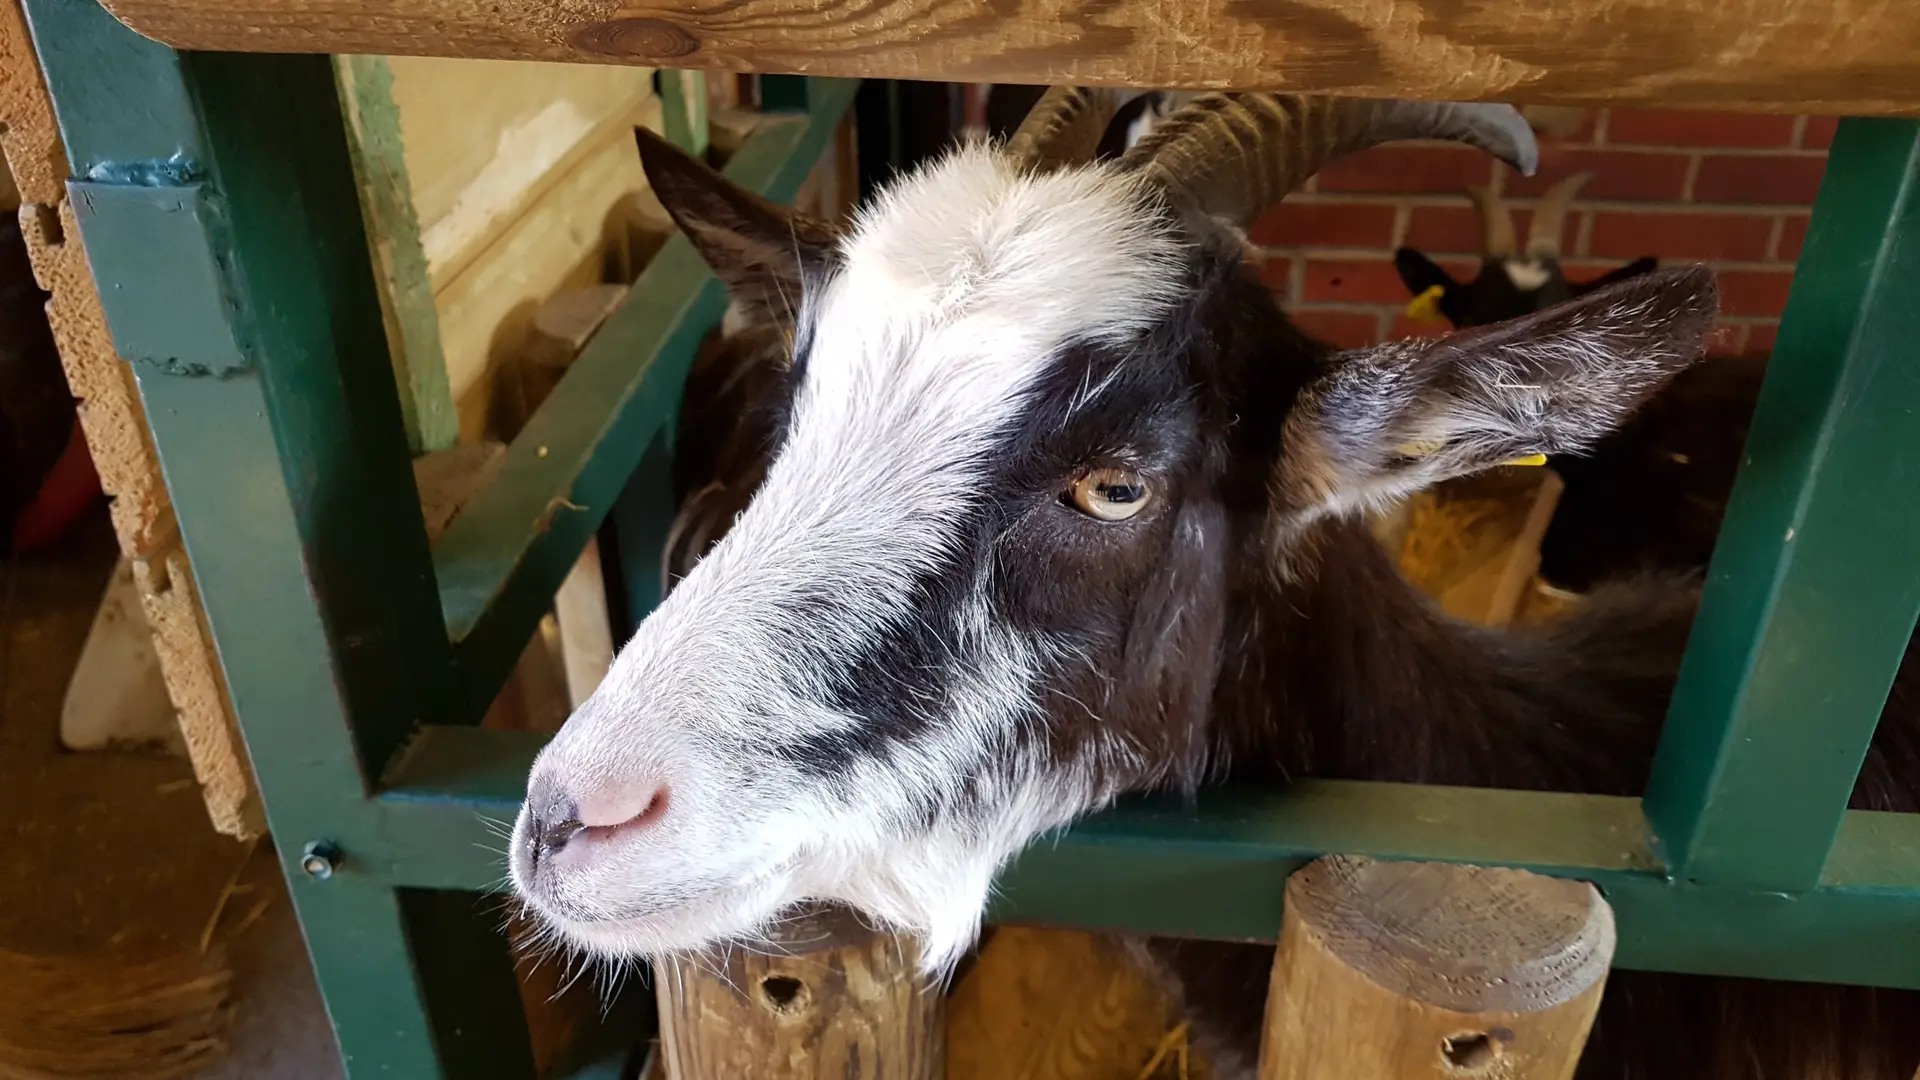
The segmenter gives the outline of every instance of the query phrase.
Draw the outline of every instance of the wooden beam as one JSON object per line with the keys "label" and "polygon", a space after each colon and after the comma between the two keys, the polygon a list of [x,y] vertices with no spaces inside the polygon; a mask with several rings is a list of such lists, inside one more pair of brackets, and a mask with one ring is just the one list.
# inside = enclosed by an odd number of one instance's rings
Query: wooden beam
{"label": "wooden beam", "polygon": [[1514,870],[1330,856],[1311,863],[1288,879],[1280,945],[1271,979],[1259,1074],[1261,1080],[1428,1080],[1465,1076],[1496,1076],[1506,1080],[1567,1080],[1573,1075],[1601,998],[1616,939],[1611,909],[1590,884]]}
{"label": "wooden beam", "polygon": [[386,53],[570,61],[832,76],[1204,88],[1234,87],[1430,98],[1519,100],[1544,103],[1643,102],[1748,110],[1863,114],[1920,112],[1920,24],[1905,5],[1845,0],[1544,0],[1536,3],[1436,0],[1065,0],[1018,4],[989,0],[892,0],[871,4],[821,4],[814,0],[744,0],[740,3],[685,5],[609,0],[508,0],[484,5],[460,0],[105,0],[129,26],[176,48],[268,52]]}
{"label": "wooden beam", "polygon": [[662,959],[656,974],[661,1021],[660,1052],[667,1080],[937,1080],[946,1074],[943,988],[918,975],[915,942],[868,928],[846,909],[831,908],[783,921],[766,942],[696,957]]}

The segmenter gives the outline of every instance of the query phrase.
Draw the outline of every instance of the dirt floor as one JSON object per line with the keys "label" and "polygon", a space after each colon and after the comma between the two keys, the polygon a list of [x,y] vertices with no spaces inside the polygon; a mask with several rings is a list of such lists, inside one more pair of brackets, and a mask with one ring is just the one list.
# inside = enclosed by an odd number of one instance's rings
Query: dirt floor
{"label": "dirt floor", "polygon": [[330,1080],[343,1074],[285,887],[266,842],[253,852],[211,829],[185,758],[134,752],[67,753],[59,746],[58,723],[67,680],[117,556],[103,504],[55,552],[0,566],[0,948],[39,954],[94,953],[143,945],[198,943],[229,880],[239,879],[219,924],[235,969],[235,1011],[231,1052],[225,1062],[201,1075],[212,1080]]}

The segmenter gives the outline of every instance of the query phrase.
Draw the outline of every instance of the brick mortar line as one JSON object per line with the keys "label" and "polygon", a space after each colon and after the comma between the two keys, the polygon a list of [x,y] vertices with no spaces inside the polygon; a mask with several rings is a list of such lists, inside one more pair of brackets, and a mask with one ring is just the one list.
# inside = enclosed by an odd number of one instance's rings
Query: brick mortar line
{"label": "brick mortar line", "polygon": [[[1703,212],[1717,216],[1764,216],[1772,214],[1806,214],[1811,212],[1811,203],[1758,203],[1750,204],[1719,202],[1694,203],[1671,199],[1641,201],[1621,200],[1581,200],[1575,204],[1575,210],[1664,215]],[[1297,197],[1285,204],[1291,206],[1338,206],[1351,205],[1406,206],[1412,209],[1431,208],[1472,209],[1465,195],[1455,196],[1439,193],[1355,193],[1327,193],[1305,198]],[[1536,196],[1505,198],[1510,207],[1525,210],[1536,208],[1539,200]]]}
{"label": "brick mortar line", "polygon": [[[1257,249],[1263,258],[1274,261],[1286,259],[1302,263],[1312,260],[1330,261],[1341,260],[1388,264],[1392,262],[1392,249],[1383,247],[1265,247]],[[1723,259],[1708,257],[1666,259],[1662,261],[1681,261],[1707,264],[1715,269],[1742,272],[1764,271],[1768,272],[1791,271],[1797,264],[1789,261]],[[1588,262],[1607,263],[1632,261],[1624,257],[1576,255],[1568,259],[1577,268]],[[1478,254],[1463,252],[1426,252],[1440,259],[1462,262],[1479,259]]]}

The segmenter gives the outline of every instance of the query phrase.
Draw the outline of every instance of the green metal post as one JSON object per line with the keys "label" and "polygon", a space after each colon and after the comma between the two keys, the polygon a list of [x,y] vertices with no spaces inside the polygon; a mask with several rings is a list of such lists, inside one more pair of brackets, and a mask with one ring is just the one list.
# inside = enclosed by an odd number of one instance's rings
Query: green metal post
{"label": "green metal post", "polygon": [[[419,726],[463,714],[432,572],[329,58],[176,53],[131,32],[91,0],[29,0],[27,10],[76,179],[69,186],[116,347],[135,373],[207,615],[343,1057],[352,1076],[530,1075],[532,1060],[525,1025],[498,1022],[517,999],[488,998],[478,978],[451,981],[409,961],[446,955],[447,920],[411,917],[392,885],[328,842],[368,824],[367,797],[390,759]],[[504,970],[506,941],[461,932],[458,950],[473,967]]]}
{"label": "green metal post", "polygon": [[1908,120],[1848,119],[1840,126],[1714,558],[1644,804],[1651,827],[1677,878],[1762,891],[1799,892],[1817,886],[1888,691],[1920,612],[1920,375],[1920,125]]}

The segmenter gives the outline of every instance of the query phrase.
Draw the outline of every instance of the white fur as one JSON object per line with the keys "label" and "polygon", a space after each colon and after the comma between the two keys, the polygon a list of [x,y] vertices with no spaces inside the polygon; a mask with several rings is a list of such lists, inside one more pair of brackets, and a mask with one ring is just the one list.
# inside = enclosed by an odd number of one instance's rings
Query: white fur
{"label": "white fur", "polygon": [[[998,437],[1022,413],[1030,387],[1069,342],[1123,342],[1152,326],[1176,297],[1180,252],[1135,181],[1104,166],[1023,176],[985,146],[968,146],[900,185],[859,218],[835,271],[804,302],[813,338],[787,441],[749,509],[623,648],[606,680],[538,759],[534,774],[580,799],[666,784],[669,807],[657,825],[604,841],[575,843],[530,874],[527,811],[515,828],[514,886],[573,944],[619,957],[698,947],[762,930],[783,906],[805,899],[838,899],[921,937],[926,968],[945,969],[973,942],[995,872],[1034,837],[1110,799],[1092,786],[1090,763],[1026,760],[1012,750],[1021,727],[1038,723],[1034,682],[1049,645],[998,626],[982,579],[954,621],[953,698],[916,739],[874,747],[841,776],[818,780],[776,752],[814,734],[858,729],[861,719],[829,708],[834,688],[862,675],[851,667],[886,631],[915,616],[915,586],[957,539],[952,525],[975,498]],[[956,799],[951,788],[973,775],[980,799]]]}
{"label": "white fur", "polygon": [[1542,261],[1532,255],[1522,257],[1510,258],[1503,262],[1503,271],[1516,288],[1525,291],[1539,290],[1551,280],[1552,272]]}

